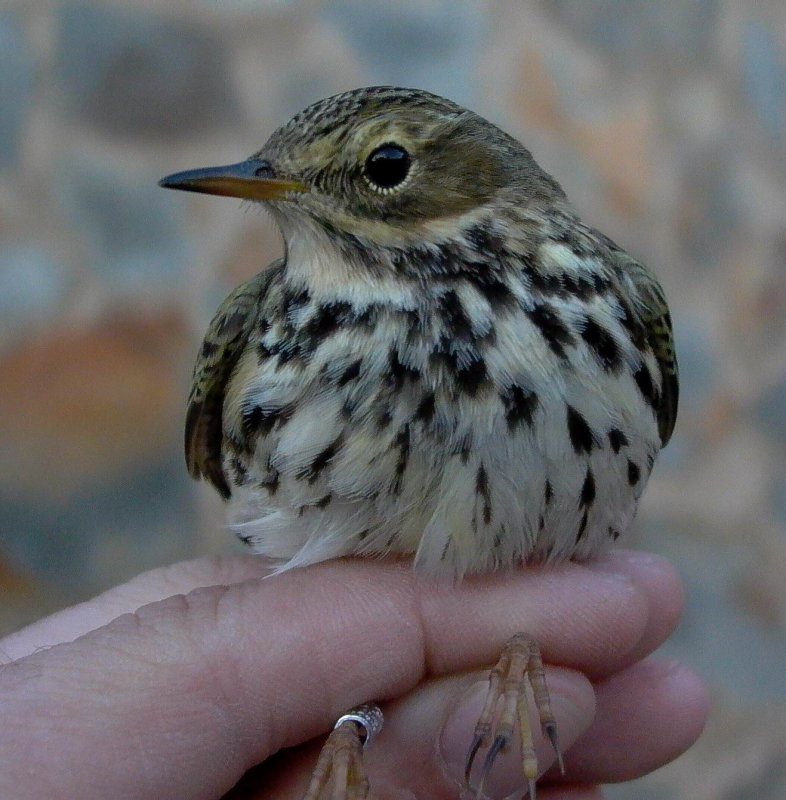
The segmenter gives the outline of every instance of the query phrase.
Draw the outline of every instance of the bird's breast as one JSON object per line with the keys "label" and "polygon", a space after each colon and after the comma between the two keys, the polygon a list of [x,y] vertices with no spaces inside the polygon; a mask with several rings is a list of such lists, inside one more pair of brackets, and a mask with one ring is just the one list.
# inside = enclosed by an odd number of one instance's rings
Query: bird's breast
{"label": "bird's breast", "polygon": [[612,301],[534,300],[523,285],[488,293],[471,284],[454,284],[406,306],[273,293],[264,328],[248,346],[229,384],[224,415],[226,469],[233,482],[233,518],[238,534],[260,551],[290,567],[347,554],[415,553],[416,564],[429,571],[455,575],[486,571],[529,559],[585,558],[615,539],[629,526],[658,447],[655,419],[632,375],[642,361],[616,316]]}

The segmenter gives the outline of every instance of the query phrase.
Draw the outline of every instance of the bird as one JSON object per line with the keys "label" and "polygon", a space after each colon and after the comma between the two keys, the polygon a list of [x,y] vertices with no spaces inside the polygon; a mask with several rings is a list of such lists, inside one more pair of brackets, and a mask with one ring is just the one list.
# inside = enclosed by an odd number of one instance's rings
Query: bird
{"label": "bird", "polygon": [[[174,173],[159,182],[167,188],[240,198],[266,206],[280,229],[286,255],[230,293],[209,325],[194,368],[185,424],[185,451],[189,473],[210,483],[228,503],[231,527],[252,550],[273,559],[279,572],[345,556],[408,556],[422,576],[453,579],[534,564],[589,560],[611,546],[629,528],[659,451],[673,435],[678,403],[678,370],[671,319],[663,290],[652,272],[608,237],[583,222],[560,186],[513,136],[461,105],[423,90],[376,85],[352,90],[315,102],[276,130],[260,150],[239,163]],[[488,695],[467,756],[465,780],[470,787],[477,752],[487,750],[473,791],[478,798],[496,758],[519,730],[523,776],[533,799],[537,772],[526,687],[530,685],[540,725],[564,770],[538,643],[522,632],[511,639],[489,677]],[[343,716],[325,743],[305,798],[313,800],[335,779],[334,798],[365,797],[369,790],[361,750],[379,726],[381,711],[373,703]]]}

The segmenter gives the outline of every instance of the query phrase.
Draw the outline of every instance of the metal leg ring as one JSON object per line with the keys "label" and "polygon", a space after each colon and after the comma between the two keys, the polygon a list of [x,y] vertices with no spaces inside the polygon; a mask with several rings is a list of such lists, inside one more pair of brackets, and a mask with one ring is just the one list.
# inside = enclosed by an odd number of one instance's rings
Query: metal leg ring
{"label": "metal leg ring", "polygon": [[380,732],[382,730],[384,718],[382,710],[376,704],[370,703],[366,703],[352,709],[338,719],[333,728],[336,729],[346,722],[352,722],[358,725],[361,729],[361,739],[364,750]]}

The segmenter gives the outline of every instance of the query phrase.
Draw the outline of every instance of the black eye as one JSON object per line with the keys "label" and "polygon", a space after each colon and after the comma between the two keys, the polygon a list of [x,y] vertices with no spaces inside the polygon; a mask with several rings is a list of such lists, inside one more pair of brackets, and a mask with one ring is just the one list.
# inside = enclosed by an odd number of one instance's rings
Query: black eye
{"label": "black eye", "polygon": [[395,144],[385,144],[375,149],[368,157],[365,163],[365,171],[368,178],[375,186],[381,189],[390,189],[402,183],[407,176],[411,165],[411,157],[405,149]]}
{"label": "black eye", "polygon": [[267,179],[274,178],[275,176],[272,166],[268,160],[261,160],[258,162],[259,166],[254,171],[254,176],[257,177]]}

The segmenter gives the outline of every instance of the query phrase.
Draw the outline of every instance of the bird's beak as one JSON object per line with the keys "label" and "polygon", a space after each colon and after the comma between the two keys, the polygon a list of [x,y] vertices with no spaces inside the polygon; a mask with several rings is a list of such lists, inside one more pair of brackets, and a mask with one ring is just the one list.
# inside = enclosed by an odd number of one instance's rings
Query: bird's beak
{"label": "bird's beak", "polygon": [[167,176],[159,181],[160,187],[261,201],[285,199],[289,192],[303,193],[308,191],[308,187],[301,182],[276,178],[269,162],[253,158],[235,164],[184,171]]}

